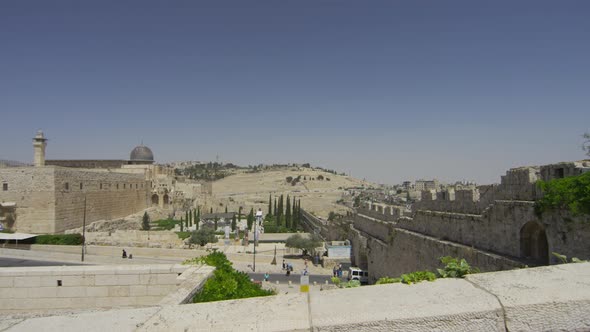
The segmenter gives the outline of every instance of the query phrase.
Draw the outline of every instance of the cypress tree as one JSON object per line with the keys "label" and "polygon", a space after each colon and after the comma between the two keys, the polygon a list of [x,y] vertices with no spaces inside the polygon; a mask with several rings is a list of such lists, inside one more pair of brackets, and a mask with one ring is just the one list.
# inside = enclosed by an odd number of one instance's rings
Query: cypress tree
{"label": "cypress tree", "polygon": [[183,219],[181,216],[180,223],[180,231],[183,232],[184,230],[184,225],[183,227],[184,223]]}
{"label": "cypress tree", "polygon": [[197,225],[198,228],[197,210],[195,210],[197,209],[193,210],[193,224]]}
{"label": "cypress tree", "polygon": [[270,193],[269,195],[268,210],[267,214],[268,216],[272,215],[272,198]]}
{"label": "cypress tree", "polygon": [[277,198],[275,198],[274,203],[274,211],[273,215],[275,216],[275,219],[278,218],[277,200]]}
{"label": "cypress tree", "polygon": [[252,207],[251,210],[248,216],[247,217],[247,225],[248,229],[252,230],[252,226],[254,221],[254,212]]}
{"label": "cypress tree", "polygon": [[211,206],[210,211],[211,215],[213,212],[213,208]]}
{"label": "cypress tree", "polygon": [[196,230],[200,229],[199,228],[200,218],[200,207],[197,208],[196,223],[195,221]]}
{"label": "cypress tree", "polygon": [[185,212],[185,225],[187,229],[189,226],[189,214],[188,210],[186,211]]}
{"label": "cypress tree", "polygon": [[214,230],[217,231],[218,225],[218,219],[216,216],[214,219]]}
{"label": "cypress tree", "polygon": [[192,219],[193,215],[192,214],[192,210],[189,209],[188,214],[188,226],[191,227],[192,225]]}
{"label": "cypress tree", "polygon": [[235,231],[237,226],[236,217],[235,213],[232,218],[231,227],[232,231]]}
{"label": "cypress tree", "polygon": [[291,208],[289,195],[287,195],[286,203],[285,222],[285,226],[286,228],[290,228],[291,226]]}
{"label": "cypress tree", "polygon": [[225,209],[225,213],[228,213],[228,209],[226,205]]}

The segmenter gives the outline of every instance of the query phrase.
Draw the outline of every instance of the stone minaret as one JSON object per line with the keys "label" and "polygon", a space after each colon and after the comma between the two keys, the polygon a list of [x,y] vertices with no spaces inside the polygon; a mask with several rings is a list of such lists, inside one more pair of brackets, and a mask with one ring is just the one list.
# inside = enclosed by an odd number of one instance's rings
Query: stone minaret
{"label": "stone minaret", "polygon": [[45,166],[45,150],[47,143],[46,144],[47,139],[44,136],[43,131],[39,130],[36,135],[33,139],[34,153],[34,166],[36,167],[40,167]]}

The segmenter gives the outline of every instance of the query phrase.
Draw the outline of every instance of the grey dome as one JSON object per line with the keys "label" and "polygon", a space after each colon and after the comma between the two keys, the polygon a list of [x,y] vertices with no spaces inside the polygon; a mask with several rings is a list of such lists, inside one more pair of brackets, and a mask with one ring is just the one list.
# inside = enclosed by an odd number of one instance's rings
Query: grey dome
{"label": "grey dome", "polygon": [[142,145],[135,147],[132,151],[130,155],[130,160],[133,161],[149,161],[153,162],[154,160],[153,154],[150,148],[147,147],[143,145]]}

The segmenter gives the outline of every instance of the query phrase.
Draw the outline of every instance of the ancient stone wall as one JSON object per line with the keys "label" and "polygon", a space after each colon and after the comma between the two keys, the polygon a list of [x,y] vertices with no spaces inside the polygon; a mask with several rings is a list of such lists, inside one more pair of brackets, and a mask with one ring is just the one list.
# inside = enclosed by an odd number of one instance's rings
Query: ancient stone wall
{"label": "ancient stone wall", "polygon": [[[55,232],[62,232],[68,229],[82,227],[85,209],[87,223],[99,220],[118,218],[133,214],[148,207],[148,194],[151,190],[149,183],[145,179],[143,175],[137,174],[126,174],[114,172],[99,172],[91,170],[84,170],[64,168],[55,168]],[[86,198],[86,208],[84,203]]]}
{"label": "ancient stone wall", "polygon": [[370,277],[373,282],[383,276],[396,277],[402,274],[422,270],[434,270],[441,267],[440,257],[449,256],[464,258],[473,266],[477,267],[484,271],[491,271],[507,269],[522,266],[519,262],[465,245],[451,242],[416,232],[398,228],[396,224],[361,215],[357,215],[354,223],[349,234],[352,246],[352,255],[354,264],[358,266],[369,270]]}
{"label": "ancient stone wall", "polygon": [[[50,233],[54,232],[53,224],[49,221],[55,220],[55,190],[53,169],[44,167],[32,168],[34,167],[20,167],[16,168],[8,168],[0,169],[0,183],[2,183],[2,188],[0,188],[0,202],[12,202],[16,203],[13,224],[4,226],[20,232],[33,233]],[[7,187],[4,191],[4,183]]]}

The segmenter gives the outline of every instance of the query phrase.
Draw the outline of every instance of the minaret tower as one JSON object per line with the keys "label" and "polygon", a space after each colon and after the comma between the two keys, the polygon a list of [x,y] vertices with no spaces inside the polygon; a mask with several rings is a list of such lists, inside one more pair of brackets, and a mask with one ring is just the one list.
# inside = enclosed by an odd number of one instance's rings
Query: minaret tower
{"label": "minaret tower", "polygon": [[45,149],[47,144],[47,140],[44,136],[43,131],[39,130],[36,135],[33,139],[34,153],[34,166],[36,167],[40,167],[45,166]]}

